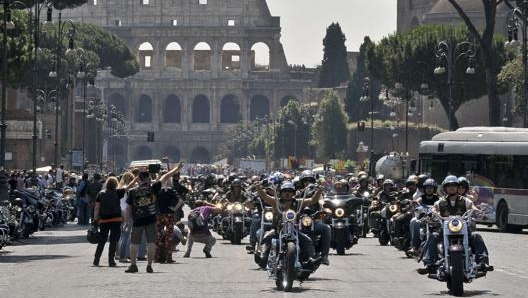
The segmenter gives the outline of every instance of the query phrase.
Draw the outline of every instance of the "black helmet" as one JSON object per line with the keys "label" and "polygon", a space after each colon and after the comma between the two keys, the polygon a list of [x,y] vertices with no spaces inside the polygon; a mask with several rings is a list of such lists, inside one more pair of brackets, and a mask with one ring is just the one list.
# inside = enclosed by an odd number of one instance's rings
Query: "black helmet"
{"label": "black helmet", "polygon": [[241,187],[242,185],[242,183],[240,179],[237,178],[232,181],[230,186],[232,187],[230,188],[237,187]]}
{"label": "black helmet", "polygon": [[98,244],[101,237],[99,229],[97,225],[93,225],[91,226],[90,226],[87,232],[87,241],[92,244]]}
{"label": "black helmet", "polygon": [[460,186],[465,187],[467,189],[469,189],[470,184],[467,178],[462,176],[460,177],[458,177],[458,181]]}
{"label": "black helmet", "polygon": [[429,186],[432,187],[433,187],[433,188],[436,193],[437,188],[437,184],[435,180],[431,178],[428,179],[424,181],[426,182],[423,183],[423,187],[425,188]]}
{"label": "black helmet", "polygon": [[418,177],[417,182],[417,186],[418,188],[422,188],[425,181],[430,178],[429,175],[425,174],[420,174]]}

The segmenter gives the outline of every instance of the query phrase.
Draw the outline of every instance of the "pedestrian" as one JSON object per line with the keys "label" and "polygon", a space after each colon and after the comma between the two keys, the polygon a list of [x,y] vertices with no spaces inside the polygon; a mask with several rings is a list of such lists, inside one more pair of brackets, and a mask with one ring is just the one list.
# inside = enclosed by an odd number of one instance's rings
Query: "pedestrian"
{"label": "pedestrian", "polygon": [[78,225],[85,225],[89,224],[90,214],[89,203],[89,199],[87,195],[87,191],[89,187],[88,173],[83,173],[81,181],[77,189],[77,195],[78,217]]}
{"label": "pedestrian", "polygon": [[157,196],[157,201],[158,209],[156,228],[157,233],[156,240],[156,252],[154,261],[160,263],[174,263],[172,256],[172,244],[173,240],[175,219],[174,216],[174,210],[179,202],[179,198],[172,186],[171,180],[169,178],[163,185]]}
{"label": "pedestrian", "polygon": [[95,202],[94,219],[100,226],[100,237],[101,237],[97,246],[93,262],[93,266],[98,266],[106,242],[110,233],[109,241],[108,260],[109,267],[115,267],[116,265],[114,259],[117,243],[120,237],[120,231],[122,219],[120,204],[120,198],[124,196],[125,188],[117,189],[118,181],[115,177],[109,177],[106,183],[106,189],[101,191],[96,197]]}
{"label": "pedestrian", "polygon": [[102,189],[103,184],[101,181],[101,175],[98,173],[94,173],[92,181],[89,184],[86,191],[86,195],[88,199],[88,206],[90,214],[90,217],[93,221],[94,217],[94,211],[95,201],[97,196]]}
{"label": "pedestrian", "polygon": [[190,224],[190,230],[189,235],[187,241],[187,248],[185,253],[183,257],[189,258],[191,253],[194,242],[202,243],[205,244],[203,251],[207,259],[212,257],[211,252],[212,246],[216,243],[216,239],[212,235],[210,231],[207,223],[210,216],[214,213],[221,213],[222,209],[217,207],[213,204],[204,201],[198,200],[195,203],[196,208],[192,210],[197,213],[198,217],[201,217],[202,225],[194,224]]}
{"label": "pedestrian", "polygon": [[127,207],[125,217],[125,231],[128,227],[128,222],[132,217],[132,225],[130,250],[131,264],[125,272],[130,273],[139,272],[136,263],[138,255],[138,245],[140,244],[143,233],[146,235],[147,247],[147,265],[146,269],[147,273],[153,273],[152,264],[155,255],[156,219],[157,210],[156,209],[156,197],[161,188],[161,185],[181,168],[181,164],[178,164],[175,168],[164,175],[153,183],[151,183],[151,174],[147,171],[141,171],[137,177],[135,177],[131,184],[139,180],[139,185],[129,191],[127,201]]}
{"label": "pedestrian", "polygon": [[[124,229],[125,223],[123,220],[121,227],[121,233],[119,241],[119,262],[124,263],[128,262],[127,260],[130,256],[129,252],[130,238],[130,229],[126,230]],[[118,188],[125,188],[129,186],[134,179],[134,175],[130,172],[127,172],[122,175]],[[127,205],[126,201],[128,196],[126,192],[120,200],[120,205],[123,219],[125,215]],[[132,226],[131,221],[127,226]]]}

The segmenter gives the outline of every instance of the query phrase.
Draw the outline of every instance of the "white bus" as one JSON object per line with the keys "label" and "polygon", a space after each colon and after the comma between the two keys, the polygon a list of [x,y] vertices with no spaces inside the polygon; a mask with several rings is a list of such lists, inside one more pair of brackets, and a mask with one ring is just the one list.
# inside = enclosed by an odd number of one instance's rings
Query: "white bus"
{"label": "white bus", "polygon": [[429,141],[420,142],[419,155],[419,172],[429,174],[440,184],[446,175],[466,176],[478,195],[476,205],[481,207],[487,205],[493,206],[493,211],[483,223],[494,224],[502,231],[519,231],[524,228],[528,228],[528,129],[522,128],[490,127],[465,127],[457,130],[438,134]]}

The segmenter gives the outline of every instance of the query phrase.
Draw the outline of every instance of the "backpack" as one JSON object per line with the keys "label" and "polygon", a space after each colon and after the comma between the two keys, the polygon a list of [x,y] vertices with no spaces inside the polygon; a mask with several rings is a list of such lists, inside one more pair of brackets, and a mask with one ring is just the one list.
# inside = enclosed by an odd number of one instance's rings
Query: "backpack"
{"label": "backpack", "polygon": [[188,218],[188,225],[190,229],[190,230],[194,230],[204,228],[206,224],[202,214],[198,209],[194,209],[189,213]]}

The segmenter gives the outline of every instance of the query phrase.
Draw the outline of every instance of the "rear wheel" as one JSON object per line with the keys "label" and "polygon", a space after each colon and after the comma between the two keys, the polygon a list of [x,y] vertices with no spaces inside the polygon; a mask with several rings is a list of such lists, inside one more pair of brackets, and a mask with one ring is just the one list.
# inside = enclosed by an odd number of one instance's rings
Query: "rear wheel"
{"label": "rear wheel", "polygon": [[464,257],[462,251],[458,251],[456,252],[450,252],[450,274],[447,282],[447,286],[453,295],[459,297],[463,295],[464,291]]}

